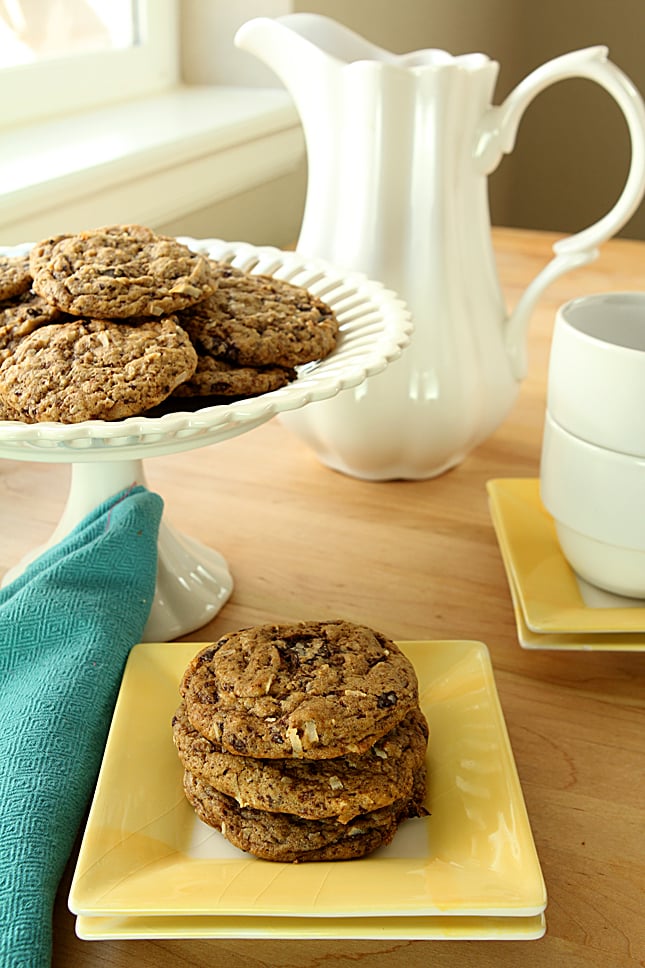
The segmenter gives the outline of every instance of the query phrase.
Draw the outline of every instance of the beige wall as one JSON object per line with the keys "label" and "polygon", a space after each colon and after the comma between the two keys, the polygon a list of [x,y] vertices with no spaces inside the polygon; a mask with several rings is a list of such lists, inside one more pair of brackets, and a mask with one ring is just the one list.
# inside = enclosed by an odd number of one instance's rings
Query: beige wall
{"label": "beige wall", "polygon": [[304,198],[306,189],[306,171],[303,164],[292,173],[271,181],[259,187],[206,207],[196,212],[188,212],[172,222],[155,226],[158,231],[171,236],[184,235],[200,238],[214,237],[234,241],[244,241],[259,245],[275,245],[288,248],[296,241],[302,219]]}
{"label": "beige wall", "polygon": [[[645,95],[645,0],[390,0],[295,0],[293,9],[325,14],[341,21],[374,42],[398,52],[429,47],[442,47],[455,54],[479,50],[498,60],[501,66],[496,103],[528,72],[546,60],[567,51],[597,44],[608,45],[611,59],[628,74],[641,92]],[[576,230],[600,217],[616,201],[625,179],[629,161],[629,138],[622,116],[608,94],[587,80],[570,80],[543,92],[530,107],[520,126],[515,152],[505,159],[490,180],[492,220],[498,224],[568,231]],[[645,239],[645,206],[641,206],[621,234]]]}
{"label": "beige wall", "polygon": [[275,76],[257,57],[236,49],[233,40],[237,28],[246,21],[258,16],[277,17],[292,12],[292,0],[194,0],[179,0],[180,5],[181,41],[181,67],[182,79],[188,84],[213,84],[233,86],[279,86]]}

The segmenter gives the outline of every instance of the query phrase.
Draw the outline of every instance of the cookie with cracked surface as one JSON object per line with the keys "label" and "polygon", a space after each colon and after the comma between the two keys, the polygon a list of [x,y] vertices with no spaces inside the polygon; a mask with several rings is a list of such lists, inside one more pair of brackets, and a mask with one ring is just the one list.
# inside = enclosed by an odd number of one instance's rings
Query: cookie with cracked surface
{"label": "cookie with cracked surface", "polygon": [[289,368],[326,357],[336,347],[339,331],[337,319],[329,306],[306,289],[266,275],[257,275],[211,260],[217,287],[212,295],[179,315],[180,322],[187,330],[199,352],[243,366],[280,366]]}
{"label": "cookie with cracked surface", "polygon": [[173,738],[181,763],[187,771],[219,792],[234,798],[239,806],[272,812],[288,813],[312,820],[335,818],[344,825],[361,813],[370,812],[412,795],[415,779],[424,773],[428,732],[427,721],[418,708],[412,710],[402,721],[365,753],[329,759],[307,760],[269,760],[224,753],[220,745],[205,738],[191,726],[183,702],[172,719]]}
{"label": "cookie with cracked surface", "polygon": [[14,256],[0,255],[0,302],[19,295],[29,290],[32,282],[29,260],[29,254]]}
{"label": "cookie with cracked surface", "polygon": [[425,815],[423,804],[423,782],[418,783],[411,797],[397,801],[389,806],[357,816],[347,825],[333,819],[309,820],[290,814],[260,811],[247,807],[240,807],[234,799],[221,793],[186,771],[184,775],[184,792],[200,820],[219,830],[226,839],[240,849],[264,860],[291,863],[358,859],[391,842],[400,824],[408,818]]}
{"label": "cookie with cracked surface", "polygon": [[47,240],[35,246],[30,257],[33,276],[33,289],[58,308],[73,315],[82,317],[119,319],[167,315],[205,298],[213,291],[214,286],[210,260],[172,238],[158,235],[146,227],[137,225],[113,226]]}
{"label": "cookie with cracked surface", "polygon": [[9,409],[19,413],[26,422],[55,421],[74,423],[91,419],[115,420],[140,413],[165,399],[179,383],[190,377],[196,365],[196,354],[187,336],[172,316],[160,319],[140,320],[135,324],[98,320],[79,319],[41,327],[25,337],[0,367],[0,398]]}
{"label": "cookie with cracked surface", "polygon": [[30,289],[0,304],[0,363],[12,354],[22,339],[38,328],[68,318],[59,310],[52,306],[41,296]]}
{"label": "cookie with cracked surface", "polygon": [[198,362],[196,371],[191,378],[176,389],[172,397],[223,396],[227,397],[246,396],[254,396],[272,391],[286,385],[296,377],[295,370],[281,367],[246,367],[202,355],[198,354]]}
{"label": "cookie with cracked surface", "polygon": [[257,626],[222,636],[217,642],[204,648],[188,665],[180,686],[189,719],[196,730],[231,753],[271,759],[294,757],[318,759],[365,752],[418,704],[418,684],[413,665],[393,641],[368,627],[340,620],[336,621]]}

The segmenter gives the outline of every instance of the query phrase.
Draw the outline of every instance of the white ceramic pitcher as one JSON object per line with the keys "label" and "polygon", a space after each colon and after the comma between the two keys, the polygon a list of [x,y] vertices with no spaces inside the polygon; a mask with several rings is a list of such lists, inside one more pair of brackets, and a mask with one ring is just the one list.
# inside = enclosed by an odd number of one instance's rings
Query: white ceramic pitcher
{"label": "white ceramic pitcher", "polygon": [[[608,58],[604,46],[577,51],[551,60],[528,75],[498,107],[491,103],[499,65],[480,53],[454,57],[438,49],[396,55],[373,45],[331,19],[311,14],[295,14],[275,19],[258,18],[245,23],[236,34],[236,46],[253,53],[276,72],[292,96],[303,124],[307,150],[308,178],[305,212],[296,249],[304,254],[322,257],[339,267],[361,271],[398,292],[409,303],[415,327],[411,343],[398,361],[353,390],[282,416],[281,420],[313,449],[322,462],[345,473],[369,480],[432,478],[458,463],[502,422],[512,406],[526,368],[526,328],[531,311],[544,288],[565,271],[594,260],[599,245],[620,229],[640,203],[645,189],[645,108],[636,87]],[[631,138],[631,164],[624,190],[612,210],[592,226],[555,244],[555,257],[532,282],[509,317],[502,298],[491,241],[486,177],[513,147],[522,113],[535,96],[550,84],[573,76],[595,80],[613,96],[625,115]]]}

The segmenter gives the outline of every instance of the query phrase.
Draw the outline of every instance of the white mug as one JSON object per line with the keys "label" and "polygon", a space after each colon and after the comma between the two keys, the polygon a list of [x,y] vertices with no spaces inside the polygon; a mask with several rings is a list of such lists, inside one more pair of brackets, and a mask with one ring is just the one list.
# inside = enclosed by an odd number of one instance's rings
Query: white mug
{"label": "white mug", "polygon": [[547,408],[552,418],[565,430],[587,442],[622,453],[645,457],[645,291],[640,292],[611,292],[574,299],[560,308],[557,313],[550,355],[547,397]]}
{"label": "white mug", "polygon": [[562,553],[575,572],[592,585],[618,595],[645,600],[645,458],[619,452],[590,443],[571,433],[554,420],[552,414],[547,411],[545,422],[540,473],[540,488],[542,503],[553,518]]}

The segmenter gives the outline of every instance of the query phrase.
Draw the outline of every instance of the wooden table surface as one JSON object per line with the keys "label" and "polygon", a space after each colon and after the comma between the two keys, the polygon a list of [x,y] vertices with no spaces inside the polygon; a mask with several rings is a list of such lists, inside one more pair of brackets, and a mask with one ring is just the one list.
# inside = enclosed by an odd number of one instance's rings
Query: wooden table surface
{"label": "wooden table surface", "polygon": [[[498,477],[534,477],[538,475],[550,335],[556,306],[572,297],[597,291],[645,288],[645,243],[617,240],[606,244],[597,263],[558,279],[541,299],[531,322],[529,371],[514,409],[503,425],[458,467],[437,479],[420,482],[367,483],[328,470],[276,420],[240,437],[194,451],[145,461],[149,487],[163,495],[169,522],[225,555],[235,578],[234,594],[212,623],[185,638],[206,642],[230,630],[260,622],[341,617],[370,624],[396,639],[476,639],[487,643],[548,892],[547,935],[538,941],[435,942],[405,941],[179,940],[80,942],[65,903],[75,857],[71,857],[55,910],[54,968],[207,968],[350,968],[419,968],[430,965],[487,968],[621,968],[645,964],[644,884],[645,654],[524,651],[518,644],[507,581],[487,507],[486,481]],[[0,574],[49,537],[62,512],[68,489],[69,466],[0,460]],[[553,235],[496,229],[495,238],[501,282],[510,306],[549,256]]]}

